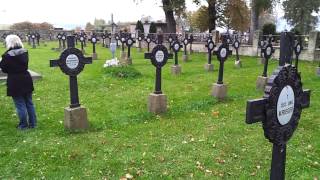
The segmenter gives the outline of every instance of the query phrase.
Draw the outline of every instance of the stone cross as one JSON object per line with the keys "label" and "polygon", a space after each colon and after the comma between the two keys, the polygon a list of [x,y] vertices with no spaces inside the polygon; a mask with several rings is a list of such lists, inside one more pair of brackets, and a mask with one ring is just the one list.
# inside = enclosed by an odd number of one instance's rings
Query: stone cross
{"label": "stone cross", "polygon": [[301,78],[296,68],[289,64],[284,65],[286,66],[279,66],[268,81],[268,84],[265,89],[265,93],[264,97],[260,99],[250,100],[247,102],[246,117],[246,124],[252,124],[260,121],[262,122],[265,136],[273,145],[272,159],[270,175],[270,180],[285,180],[286,146],[287,143],[292,136],[296,128],[297,128],[301,113],[303,108],[309,107],[311,90],[302,90]]}
{"label": "stone cross", "polygon": [[92,62],[92,58],[90,57],[86,58],[81,51],[75,48],[74,40],[75,36],[68,36],[67,39],[67,44],[68,48],[62,52],[59,59],[55,60],[50,60],[50,67],[55,67],[59,66],[62,72],[69,76],[70,84],[70,100],[71,98],[70,108],[73,108],[80,107],[78,92],[78,90],[77,75],[81,73],[81,72],[84,68],[86,64],[91,64]]}
{"label": "stone cross", "polygon": [[[154,94],[162,94],[161,85],[161,71],[163,66],[167,63],[168,59],[172,59],[173,57],[173,55],[168,53],[168,52],[167,48],[163,45],[161,44],[157,44],[153,49],[151,53],[145,53],[145,59],[150,59],[152,64],[156,67],[156,76],[155,89]],[[160,36],[159,34],[158,36]]]}

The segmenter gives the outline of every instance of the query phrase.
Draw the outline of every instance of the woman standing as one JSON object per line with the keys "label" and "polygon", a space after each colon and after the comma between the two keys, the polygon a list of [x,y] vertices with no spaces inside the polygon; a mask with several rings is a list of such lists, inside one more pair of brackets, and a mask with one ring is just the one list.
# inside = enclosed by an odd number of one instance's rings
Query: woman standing
{"label": "woman standing", "polygon": [[2,56],[2,60],[0,63],[0,67],[4,73],[8,73],[7,82],[7,95],[12,97],[17,111],[18,116],[20,121],[17,128],[23,130],[29,128],[35,128],[37,124],[37,121],[34,106],[32,100],[32,93],[34,89],[33,84],[32,78],[28,71],[28,60],[29,62],[28,54],[28,50],[24,49],[21,40],[18,36],[14,35],[8,35],[5,40],[7,50]]}

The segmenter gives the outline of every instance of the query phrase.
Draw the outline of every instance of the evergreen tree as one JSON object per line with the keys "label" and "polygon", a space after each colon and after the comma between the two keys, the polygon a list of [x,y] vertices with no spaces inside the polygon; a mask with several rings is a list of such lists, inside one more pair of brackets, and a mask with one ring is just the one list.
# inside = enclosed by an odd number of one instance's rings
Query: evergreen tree
{"label": "evergreen tree", "polygon": [[157,33],[157,29],[155,24],[153,21],[150,25],[149,33]]}

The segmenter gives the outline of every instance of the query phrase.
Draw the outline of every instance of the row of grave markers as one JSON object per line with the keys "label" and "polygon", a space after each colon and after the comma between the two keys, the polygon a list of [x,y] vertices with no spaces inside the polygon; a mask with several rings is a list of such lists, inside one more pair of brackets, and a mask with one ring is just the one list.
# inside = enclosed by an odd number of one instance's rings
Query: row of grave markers
{"label": "row of grave markers", "polygon": [[[270,179],[274,180],[285,179],[286,145],[292,136],[298,125],[301,115],[302,109],[310,106],[310,100],[311,90],[303,90],[301,76],[297,68],[292,64],[290,50],[283,48],[288,45],[290,34],[286,33],[282,33],[281,38],[283,38],[281,45],[281,56],[278,67],[273,73],[266,85],[263,98],[254,100],[247,101],[246,118],[246,123],[250,124],[262,121],[265,136],[273,145],[272,160],[270,174]],[[83,70],[85,65],[92,63],[92,57],[85,58],[81,50],[75,49],[75,36],[67,36],[67,43],[68,48],[63,51],[59,59],[50,61],[50,66],[53,67],[59,66],[62,72],[69,76],[70,82],[70,96],[71,100],[70,107],[65,109],[65,127],[79,129],[88,128],[88,123],[86,109],[80,105],[78,91],[77,76]],[[156,68],[155,91],[149,95],[148,105],[149,111],[157,113],[167,112],[167,97],[163,92],[161,86],[161,71],[169,59],[174,57],[162,43],[162,38],[158,35],[159,42],[150,53],[145,53],[145,59],[150,59],[152,64]],[[215,52],[220,63],[218,82],[214,86],[214,91],[221,92],[225,88],[223,84],[223,75],[224,63],[232,52],[229,48],[226,38]],[[263,54],[266,59],[266,64],[274,51],[270,40],[267,46],[266,44]],[[182,47],[177,41],[171,45],[175,53]],[[211,41],[208,41],[208,49],[212,50],[213,46]],[[178,65],[177,58],[174,65]],[[299,51],[297,44],[295,49]]]}

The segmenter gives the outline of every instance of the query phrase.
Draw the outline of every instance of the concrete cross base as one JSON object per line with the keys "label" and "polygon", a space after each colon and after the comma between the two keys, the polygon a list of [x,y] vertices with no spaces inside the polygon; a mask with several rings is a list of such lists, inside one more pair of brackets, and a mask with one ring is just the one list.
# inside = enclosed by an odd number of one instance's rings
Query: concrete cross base
{"label": "concrete cross base", "polygon": [[182,60],[185,62],[189,61],[188,60],[188,55],[183,55]]}
{"label": "concrete cross base", "polygon": [[241,60],[237,61],[236,59],[235,64],[236,69],[237,68],[241,68],[242,67],[242,63]]}
{"label": "concrete cross base", "polygon": [[152,93],[149,95],[148,102],[148,111],[152,113],[157,114],[165,113],[167,110],[167,96],[164,94],[156,94]]}
{"label": "concrete cross base", "polygon": [[205,66],[204,67],[206,71],[210,72],[214,71],[214,65],[212,64],[205,64]]}
{"label": "concrete cross base", "polygon": [[265,58],[262,58],[262,57],[258,59],[258,64],[260,65],[264,65],[265,63]]}
{"label": "concrete cross base", "polygon": [[123,51],[121,51],[120,54],[120,60],[126,60],[127,58],[127,52]]}
{"label": "concrete cross base", "polygon": [[212,96],[216,97],[219,100],[223,100],[227,95],[227,85],[223,84],[218,84],[216,82],[213,86],[212,92]]}
{"label": "concrete cross base", "polygon": [[268,77],[258,76],[258,78],[256,84],[256,89],[259,90],[264,91],[265,89],[265,87],[268,81]]}
{"label": "concrete cross base", "polygon": [[320,67],[317,67],[316,70],[317,75],[320,77]]}
{"label": "concrete cross base", "polygon": [[171,68],[171,72],[173,75],[177,75],[181,74],[181,66],[179,65],[173,65]]}
{"label": "concrete cross base", "polygon": [[98,58],[98,57],[97,53],[93,53],[92,56],[92,60],[97,60]]}
{"label": "concrete cross base", "polygon": [[89,128],[89,125],[87,117],[87,113],[86,108],[82,107],[73,108],[67,107],[64,112],[65,112],[65,116],[64,125],[65,128],[71,130],[84,130]]}

